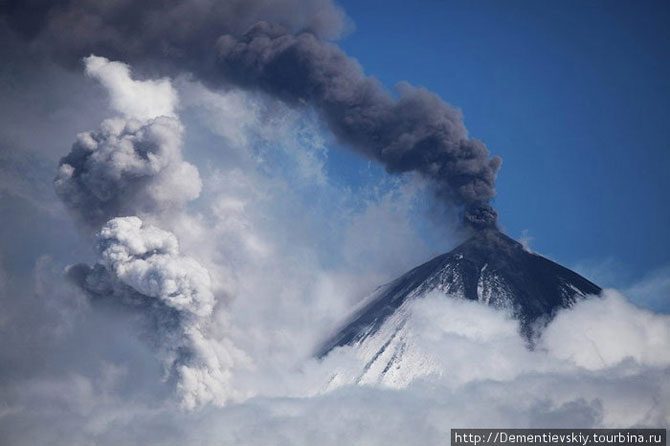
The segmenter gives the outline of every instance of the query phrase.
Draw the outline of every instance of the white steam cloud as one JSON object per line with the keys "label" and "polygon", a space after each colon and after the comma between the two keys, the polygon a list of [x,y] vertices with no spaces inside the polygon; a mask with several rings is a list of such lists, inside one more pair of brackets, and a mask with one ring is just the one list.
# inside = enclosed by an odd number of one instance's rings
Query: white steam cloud
{"label": "white steam cloud", "polygon": [[[534,350],[529,350],[518,330],[518,322],[500,311],[476,302],[449,297],[437,292],[408,304],[399,311],[411,314],[402,328],[392,339],[383,331],[360,346],[335,349],[324,361],[327,370],[332,371],[329,388],[354,383],[397,390],[411,398],[422,396],[427,387],[434,386],[437,400],[441,394],[445,400],[431,402],[439,410],[448,409],[455,418],[447,419],[450,426],[499,425],[489,420],[505,420],[503,425],[541,427],[543,423],[533,420],[534,415],[554,426],[663,426],[670,423],[670,384],[666,379],[670,370],[670,355],[666,352],[670,338],[670,316],[656,314],[636,307],[615,291],[606,291],[603,298],[594,297],[578,303],[571,309],[562,311],[547,327]],[[403,357],[378,381],[374,381],[376,361],[370,361],[367,349],[376,353],[380,339],[403,343]],[[590,413],[586,419],[578,409],[553,420],[551,414],[563,407],[581,407]],[[459,408],[465,412],[457,416]]]}
{"label": "white steam cloud", "polygon": [[112,108],[127,118],[145,121],[161,116],[176,118],[176,108],[178,104],[178,96],[169,79],[153,80],[149,79],[140,81],[132,79],[130,67],[123,63],[109,60],[105,58],[92,55],[84,59],[85,73],[90,77],[98,81],[108,91]]}
{"label": "white steam cloud", "polygon": [[616,291],[609,291],[607,298],[602,301],[596,300],[587,300],[578,304],[577,311],[559,313],[555,320],[545,331],[542,338],[542,345],[559,358],[573,362],[577,365],[589,370],[597,370],[626,361],[649,367],[670,367],[670,316],[657,314],[634,306]]}
{"label": "white steam cloud", "polygon": [[[164,404],[140,403],[116,391],[125,378],[122,374],[106,380],[73,376],[54,383],[36,382],[10,401],[4,421],[29,418],[33,427],[30,439],[48,439],[53,432],[51,425],[79,427],[55,444],[137,444],[168,445],[189,444],[286,445],[308,446],[313,444],[408,445],[412,444],[449,445],[449,429],[462,426],[553,427],[660,427],[670,424],[670,363],[626,354],[645,350],[653,338],[639,338],[625,347],[621,358],[610,358],[594,367],[584,367],[578,356],[583,351],[578,342],[561,343],[559,339],[589,337],[590,326],[580,323],[593,309],[607,312],[615,308],[608,339],[601,337],[590,338],[598,349],[626,339],[646,322],[667,328],[670,324],[669,316],[654,315],[634,307],[617,294],[608,292],[604,298],[582,303],[562,312],[549,326],[552,336],[543,347],[529,352],[517,330],[516,323],[504,314],[475,302],[451,300],[437,294],[415,302],[411,309],[415,347],[432,354],[444,367],[439,372],[417,378],[400,389],[376,384],[345,386],[326,391],[323,387],[332,368],[355,365],[355,352],[341,350],[321,363],[306,361],[299,369],[273,370],[276,386],[272,394],[262,393],[253,398],[218,408],[205,408],[187,415]],[[16,428],[9,431],[17,445],[29,444]],[[101,402],[92,402],[94,391],[105,396]],[[284,385],[286,379],[301,383],[299,388]],[[28,412],[11,412],[18,407],[30,407]],[[64,414],[58,407],[69,407]]]}
{"label": "white steam cloud", "polygon": [[88,226],[95,227],[105,223],[97,234],[97,263],[92,267],[82,264],[69,268],[68,275],[95,301],[102,301],[137,311],[145,318],[147,336],[158,351],[166,371],[166,379],[175,383],[183,407],[190,408],[209,403],[222,404],[235,394],[230,385],[230,367],[244,361],[244,356],[225,339],[214,340],[217,330],[212,327],[211,320],[216,303],[208,271],[195,260],[180,254],[177,238],[171,233],[143,223],[137,216],[118,217],[133,214],[156,217],[166,210],[182,211],[185,203],[200,195],[201,182],[197,168],[182,159],[183,127],[175,112],[179,98],[169,79],[134,81],[127,65],[91,55],[85,59],[86,74],[100,82],[108,91],[112,108],[124,116],[103,121],[98,131],[80,134],[70,153],[61,160],[55,184],[56,193]]}
{"label": "white steam cloud", "polygon": [[224,339],[214,340],[210,320],[216,301],[211,289],[209,273],[194,259],[180,255],[178,243],[174,235],[152,226],[145,226],[137,216],[112,219],[99,231],[97,243],[99,258],[95,266],[78,265],[69,269],[69,276],[95,300],[112,301],[133,310],[141,309],[150,321],[150,333],[168,372],[177,375],[177,388],[184,406],[190,408],[207,403],[223,404],[233,392],[230,386],[230,368],[245,356]]}
{"label": "white steam cloud", "polygon": [[54,183],[56,192],[69,209],[85,224],[95,229],[111,218],[125,215],[157,213],[181,208],[185,203],[198,197],[202,186],[198,170],[182,158],[183,126],[175,114],[177,96],[169,81],[137,81],[132,79],[127,65],[92,56],[85,59],[87,73],[102,83],[108,90],[113,108],[125,116],[104,120],[97,131],[79,134],[68,155],[62,158]]}

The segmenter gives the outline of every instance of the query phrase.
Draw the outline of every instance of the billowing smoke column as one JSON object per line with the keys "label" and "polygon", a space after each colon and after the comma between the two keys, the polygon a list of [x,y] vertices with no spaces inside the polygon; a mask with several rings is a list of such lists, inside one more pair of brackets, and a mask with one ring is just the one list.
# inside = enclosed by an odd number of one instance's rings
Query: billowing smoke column
{"label": "billowing smoke column", "polygon": [[172,207],[179,207],[199,195],[201,186],[197,170],[190,164],[180,160],[181,126],[177,120],[167,117],[159,117],[147,122],[122,119],[108,119],[103,122],[99,130],[80,134],[68,155],[62,159],[54,182],[56,192],[64,202],[83,222],[92,227],[97,227],[114,216],[153,212]]}
{"label": "billowing smoke column", "polygon": [[233,393],[230,387],[230,369],[244,355],[224,340],[213,340],[208,332],[215,301],[211,288],[209,272],[193,259],[180,255],[176,237],[169,232],[145,224],[137,217],[114,218],[102,227],[97,236],[98,261],[93,267],[81,264],[70,267],[67,274],[94,302],[101,301],[140,311],[149,319],[152,328],[147,331],[165,366],[168,377],[175,380],[183,404],[187,409],[210,402],[221,404]]}
{"label": "billowing smoke column", "polygon": [[133,310],[142,317],[146,335],[151,341],[165,367],[167,380],[175,384],[184,408],[192,408],[208,403],[221,404],[236,395],[229,382],[232,368],[244,361],[244,357],[211,323],[216,300],[212,290],[208,271],[193,259],[180,255],[177,239],[172,233],[145,224],[133,213],[155,218],[167,209],[178,213],[186,203],[200,195],[201,182],[197,168],[182,159],[182,126],[175,112],[178,97],[169,80],[134,80],[127,65],[91,55],[85,59],[86,72],[108,90],[111,105],[121,116],[103,121],[99,130],[80,134],[68,155],[61,160],[54,184],[56,192],[72,213],[90,229],[97,231],[97,262],[92,266],[81,264],[70,267],[67,274],[89,297],[91,301]]}
{"label": "billowing smoke column", "polygon": [[182,159],[182,126],[172,110],[177,102],[176,95],[169,82],[135,81],[131,79],[127,65],[92,56],[85,59],[87,74],[101,81],[110,91],[112,105],[126,116],[104,120],[98,131],[81,133],[73,145],[69,154],[62,159],[54,182],[56,193],[81,222],[90,227],[96,229],[109,219],[118,216],[158,212],[165,210],[179,208],[200,194],[201,182],[197,169]]}
{"label": "billowing smoke column", "polygon": [[222,74],[233,82],[247,87],[260,89],[295,104],[306,102],[314,106],[339,138],[367,156],[380,162],[392,173],[417,172],[435,184],[438,196],[466,208],[465,219],[473,228],[495,225],[496,213],[488,204],[495,194],[494,183],[496,174],[501,162],[499,158],[490,158],[488,150],[481,142],[468,138],[460,113],[431,92],[405,84],[399,87],[399,99],[394,99],[372,78],[365,76],[360,66],[335,45],[320,40],[313,34],[308,32],[292,35],[279,26],[261,22],[239,39],[230,35],[224,36],[218,41],[219,61]]}
{"label": "billowing smoke column", "polygon": [[[141,62],[150,64],[152,70],[163,69],[192,72],[209,85],[236,85],[263,91],[296,105],[307,105],[316,109],[337,137],[357,151],[379,162],[391,173],[417,172],[432,183],[439,198],[464,209],[464,223],[473,228],[496,226],[496,214],[489,203],[495,194],[494,181],[501,162],[499,158],[492,158],[482,142],[469,138],[459,113],[429,91],[404,84],[399,87],[399,98],[394,98],[374,79],[365,75],[358,63],[326,39],[337,35],[344,22],[342,11],[328,0],[241,1],[152,0],[145,2],[122,1],[104,5],[86,0],[65,0],[58,2],[33,1],[26,6],[12,1],[4,12],[13,28],[40,48],[69,63],[91,53],[110,55],[134,63]],[[26,20],[29,15],[44,20]]]}

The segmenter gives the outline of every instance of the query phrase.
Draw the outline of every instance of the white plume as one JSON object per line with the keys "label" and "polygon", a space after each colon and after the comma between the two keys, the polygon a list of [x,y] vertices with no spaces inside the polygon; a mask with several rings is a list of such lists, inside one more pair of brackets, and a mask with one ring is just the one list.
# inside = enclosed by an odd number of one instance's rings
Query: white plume
{"label": "white plume", "polygon": [[222,404],[234,394],[230,388],[231,368],[235,362],[244,361],[244,355],[224,339],[213,339],[211,319],[216,301],[211,289],[209,272],[192,258],[180,255],[178,241],[172,233],[145,224],[137,216],[111,219],[98,234],[98,261],[92,268],[85,265],[77,265],[69,269],[68,274],[95,301],[106,301],[143,311],[151,327],[149,335],[154,341],[170,377],[175,377],[182,403],[187,409],[206,403]]}

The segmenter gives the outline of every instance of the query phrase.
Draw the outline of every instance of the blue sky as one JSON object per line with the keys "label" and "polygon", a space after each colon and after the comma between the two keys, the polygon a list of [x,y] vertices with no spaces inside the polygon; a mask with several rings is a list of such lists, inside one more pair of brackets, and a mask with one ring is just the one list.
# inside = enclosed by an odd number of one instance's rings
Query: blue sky
{"label": "blue sky", "polygon": [[[532,248],[567,265],[606,262],[617,265],[622,277],[615,274],[610,285],[620,286],[670,262],[670,211],[667,194],[670,189],[670,111],[670,6],[662,1],[622,2],[426,1],[388,1],[340,1],[355,27],[339,44],[362,63],[367,73],[376,77],[389,87],[402,80],[427,87],[463,111],[471,135],[484,141],[492,152],[503,157],[504,163],[498,178],[496,203],[504,229],[517,238],[525,230],[532,239]],[[352,167],[340,161],[338,171]]]}

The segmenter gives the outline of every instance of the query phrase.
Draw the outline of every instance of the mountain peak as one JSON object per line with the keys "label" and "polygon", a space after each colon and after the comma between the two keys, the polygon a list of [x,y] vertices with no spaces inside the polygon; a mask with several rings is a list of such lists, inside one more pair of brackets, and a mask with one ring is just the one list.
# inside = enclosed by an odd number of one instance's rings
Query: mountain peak
{"label": "mountain peak", "polygon": [[350,318],[346,324],[321,346],[316,355],[321,358],[337,346],[356,345],[378,332],[392,314],[406,302],[423,297],[433,291],[441,292],[447,298],[459,298],[479,301],[485,304],[510,311],[519,321],[521,333],[528,339],[532,338],[535,324],[549,322],[559,309],[569,307],[579,299],[601,293],[601,288],[578,274],[550,260],[528,251],[519,243],[492,226],[478,230],[467,240],[449,252],[441,255],[415,268],[393,281],[377,289]]}

